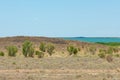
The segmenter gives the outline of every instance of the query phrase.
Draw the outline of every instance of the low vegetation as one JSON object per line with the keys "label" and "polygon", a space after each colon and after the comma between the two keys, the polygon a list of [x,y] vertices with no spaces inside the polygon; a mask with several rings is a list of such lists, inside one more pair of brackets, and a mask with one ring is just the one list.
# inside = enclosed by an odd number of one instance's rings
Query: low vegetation
{"label": "low vegetation", "polygon": [[105,53],[100,53],[97,55],[101,58],[105,58],[106,54],[105,56]]}
{"label": "low vegetation", "polygon": [[44,57],[44,53],[40,51],[36,51],[36,56],[37,54],[38,58],[43,58]]}
{"label": "low vegetation", "polygon": [[32,46],[32,42],[28,41],[26,41],[23,43],[22,52],[23,50],[23,55],[26,57],[30,56],[28,57],[33,57],[34,53],[34,48]]}
{"label": "low vegetation", "polygon": [[[100,58],[105,59],[109,62],[112,62],[113,61],[113,57],[120,57],[119,50],[120,52],[119,44],[120,46],[120,43],[99,43],[98,41],[98,44],[108,45],[110,46],[105,46],[100,48],[95,46],[90,45],[88,46],[81,45],[80,47],[76,45],[75,47],[73,43],[73,45],[65,45],[64,49],[63,47],[62,55],[64,54],[65,56],[66,52],[65,54],[66,50],[69,54],[70,55],[80,56],[80,53],[84,53],[82,54],[88,56],[89,53],[91,54],[89,55],[98,55]],[[32,42],[33,41],[30,41],[26,40],[28,41],[24,41],[21,48],[21,46],[16,46],[18,47],[11,45],[13,46],[7,46],[6,49],[8,53],[8,56],[12,56],[15,57],[17,52],[18,52],[18,48],[21,49],[22,49],[22,53],[24,56],[25,57],[32,57],[32,58],[37,56],[39,58],[43,58],[45,56],[52,56],[55,51],[59,50],[57,46],[57,49],[55,48],[56,46],[55,47],[54,43],[48,43],[44,42],[44,41],[40,43],[40,44],[37,48],[35,47],[34,46]],[[0,56],[4,56],[5,54],[2,50],[0,53]],[[60,51],[62,47],[58,46],[60,47]],[[84,54],[87,53],[88,53],[88,54]]]}
{"label": "low vegetation", "polygon": [[105,59],[109,62],[112,62],[113,60],[113,50],[110,46],[110,48],[108,48],[108,50],[101,49],[99,52],[98,56],[101,58]]}
{"label": "low vegetation", "polygon": [[69,52],[69,55],[76,55],[78,52],[78,48],[75,47],[71,45],[67,47],[67,51]]}
{"label": "low vegetation", "polygon": [[40,43],[39,49],[43,52],[47,51],[46,50],[46,44],[44,43]]}
{"label": "low vegetation", "polygon": [[96,50],[96,48],[95,47],[91,47],[90,46],[89,51],[93,56],[95,54]]}
{"label": "low vegetation", "polygon": [[34,56],[34,48],[32,46],[29,51],[29,55],[27,56],[32,57]]}
{"label": "low vegetation", "polygon": [[8,52],[8,56],[12,56],[15,57],[18,50],[16,46],[9,46],[6,48]]}
{"label": "low vegetation", "polygon": [[110,42],[106,43],[102,42],[98,42],[96,43],[101,44],[111,46],[120,46],[120,42]]}
{"label": "low vegetation", "polygon": [[54,45],[50,44],[48,44],[47,47],[47,51],[50,56],[54,53],[54,49],[55,49]]}
{"label": "low vegetation", "polygon": [[2,51],[0,51],[0,56],[4,56],[4,52]]}

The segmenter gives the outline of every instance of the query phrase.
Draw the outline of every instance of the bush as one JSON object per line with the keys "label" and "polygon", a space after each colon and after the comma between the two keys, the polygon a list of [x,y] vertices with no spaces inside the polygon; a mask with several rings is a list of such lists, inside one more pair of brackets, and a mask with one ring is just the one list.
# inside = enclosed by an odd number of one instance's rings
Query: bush
{"label": "bush", "polygon": [[16,56],[16,54],[18,50],[16,46],[8,46],[7,48],[8,52],[8,56]]}
{"label": "bush", "polygon": [[55,48],[52,44],[48,44],[50,45],[47,45],[47,51],[50,56],[52,55]]}
{"label": "bush", "polygon": [[75,55],[78,53],[78,49],[73,46],[68,46],[67,49],[67,50],[71,56],[73,53]]}
{"label": "bush", "polygon": [[44,57],[44,53],[43,52],[39,52],[38,57],[39,58],[43,58]]}
{"label": "bush", "polygon": [[29,51],[29,55],[28,53],[29,57],[33,57],[34,55],[34,48],[32,46]]}
{"label": "bush", "polygon": [[101,58],[105,58],[106,56],[107,51],[103,49],[100,49],[99,52],[98,56]]}
{"label": "bush", "polygon": [[77,48],[74,48],[73,53],[75,56],[78,52]]}
{"label": "bush", "polygon": [[28,41],[25,41],[22,46],[23,55],[26,57],[29,56],[29,57],[33,57],[34,53],[34,48],[32,46],[32,42]]}
{"label": "bush", "polygon": [[80,47],[79,49],[78,47],[78,51],[81,51]]}
{"label": "bush", "polygon": [[99,52],[102,53],[106,53],[108,52],[104,49],[100,49]]}
{"label": "bush", "polygon": [[36,55],[38,55],[38,58],[43,58],[44,57],[44,53],[39,51],[36,51]]}
{"label": "bush", "polygon": [[35,51],[35,55],[38,55],[40,51]]}
{"label": "bush", "polygon": [[100,53],[97,55],[101,58],[105,58],[105,53]]}
{"label": "bush", "polygon": [[0,54],[0,56],[4,56],[4,52],[1,51]]}
{"label": "bush", "polygon": [[70,55],[72,55],[74,47],[72,46],[68,46],[67,48],[67,52],[68,51]]}
{"label": "bush", "polygon": [[46,44],[44,43],[40,43],[39,49],[43,52],[47,51],[46,50]]}
{"label": "bush", "polygon": [[107,50],[107,54],[111,54],[111,56],[113,52],[113,48],[111,47]]}

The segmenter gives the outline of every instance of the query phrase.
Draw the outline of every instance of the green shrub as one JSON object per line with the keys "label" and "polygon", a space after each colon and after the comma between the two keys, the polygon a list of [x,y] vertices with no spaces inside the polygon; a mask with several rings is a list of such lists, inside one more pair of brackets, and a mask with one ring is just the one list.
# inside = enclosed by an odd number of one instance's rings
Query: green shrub
{"label": "green shrub", "polygon": [[50,45],[47,45],[47,51],[50,56],[52,55],[55,48],[52,44],[48,44]]}
{"label": "green shrub", "polygon": [[100,53],[97,55],[101,58],[105,58],[106,54],[105,56],[105,53]]}
{"label": "green shrub", "polygon": [[4,56],[4,52],[1,51],[0,54],[0,56]]}
{"label": "green shrub", "polygon": [[40,51],[35,51],[35,55],[38,55]]}
{"label": "green shrub", "polygon": [[31,57],[35,56],[34,55],[34,48],[32,46],[29,51],[29,52],[28,56]]}
{"label": "green shrub", "polygon": [[73,53],[75,55],[78,53],[78,49],[71,45],[67,47],[67,50],[71,56]]}
{"label": "green shrub", "polygon": [[44,57],[44,53],[43,52],[39,52],[38,54],[38,58],[43,58]]}
{"label": "green shrub", "polygon": [[99,52],[102,53],[107,53],[107,51],[103,49],[100,49]]}
{"label": "green shrub", "polygon": [[18,50],[16,46],[8,46],[7,48],[8,52],[8,56],[16,56],[16,54]]}
{"label": "green shrub", "polygon": [[47,51],[46,50],[46,44],[44,43],[40,43],[39,49],[43,52]]}
{"label": "green shrub", "polygon": [[111,54],[111,56],[113,52],[113,48],[111,47],[107,50],[107,54]]}
{"label": "green shrub", "polygon": [[14,65],[16,65],[16,62],[11,63]]}
{"label": "green shrub", "polygon": [[78,51],[81,51],[80,47],[79,49],[78,47]]}
{"label": "green shrub", "polygon": [[77,48],[74,48],[73,54],[76,55],[78,52]]}
{"label": "green shrub", "polygon": [[44,53],[39,51],[36,51],[35,54],[38,55],[38,58],[43,58],[44,57]]}
{"label": "green shrub", "polygon": [[22,46],[23,55],[26,57],[29,57],[27,56],[32,57],[33,57],[34,53],[34,48],[32,46],[32,42],[28,41],[25,41]]}
{"label": "green shrub", "polygon": [[67,50],[71,56],[73,53],[73,51],[74,47],[73,46],[69,46],[68,45]]}

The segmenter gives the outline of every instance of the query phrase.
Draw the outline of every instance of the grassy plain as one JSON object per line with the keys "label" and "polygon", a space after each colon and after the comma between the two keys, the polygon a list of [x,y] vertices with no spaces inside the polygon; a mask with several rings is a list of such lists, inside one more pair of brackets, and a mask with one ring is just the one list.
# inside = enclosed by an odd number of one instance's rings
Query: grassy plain
{"label": "grassy plain", "polygon": [[[120,78],[120,58],[119,56],[115,56],[116,54],[119,55],[120,53],[119,46],[115,47],[112,47],[107,45],[95,43],[88,43],[84,42],[72,41],[60,39],[51,38],[39,37],[24,37],[20,36],[22,37],[14,37],[0,38],[0,51],[2,51],[6,54],[5,55],[0,57],[0,80],[119,80]],[[41,42],[43,42],[47,44],[49,43],[54,45],[55,47],[54,53],[50,56],[47,52],[43,53],[45,54],[43,58],[38,58],[34,53],[34,57],[24,57],[22,53],[22,45],[25,40],[29,40],[29,41],[33,42],[33,47],[34,45],[35,50],[39,50],[40,41]],[[18,51],[15,57],[8,56],[8,51],[7,53],[6,47],[10,45],[12,45],[17,46],[18,50]],[[67,51],[67,47],[70,45],[73,45],[74,47],[79,48],[79,49],[76,55],[69,55],[69,52]],[[106,60],[107,55],[112,55],[112,60],[110,62]],[[98,54],[103,53],[104,50],[105,52],[105,58],[100,58],[98,55]],[[112,54],[111,53],[112,50]]]}

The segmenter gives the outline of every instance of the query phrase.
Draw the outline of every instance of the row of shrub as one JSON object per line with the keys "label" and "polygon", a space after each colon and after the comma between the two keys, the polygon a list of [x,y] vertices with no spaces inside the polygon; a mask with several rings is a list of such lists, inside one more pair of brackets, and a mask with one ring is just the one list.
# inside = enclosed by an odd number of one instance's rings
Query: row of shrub
{"label": "row of shrub", "polygon": [[[44,57],[45,53],[47,53],[51,56],[54,52],[54,48],[55,49],[54,45],[50,44],[42,43],[44,42],[40,43],[39,50],[35,51],[35,50],[31,41],[25,41],[22,46],[22,52],[25,58],[26,57],[34,57],[34,55],[36,55],[40,58]],[[8,46],[9,47],[6,47],[7,52],[8,50],[8,56],[10,56],[15,57],[17,52],[18,52],[18,48],[15,46]],[[77,48],[72,45],[70,45],[67,47],[67,51],[69,52],[69,55],[75,55],[79,52],[77,51],[80,51],[80,48]],[[4,52],[1,51],[0,54],[0,56],[4,56]]]}
{"label": "row of shrub", "polygon": [[[40,43],[39,50],[35,51],[35,50],[31,41],[25,41],[22,46],[22,52],[25,57],[34,57],[35,54],[38,55],[39,59],[40,58],[44,57],[44,54],[47,53],[51,56],[53,53],[55,48],[54,45],[50,44]],[[8,56],[10,56],[15,57],[17,52],[18,52],[18,48],[15,46],[8,46],[9,47],[6,47],[7,52],[8,50]],[[4,56],[5,55],[4,52],[1,51],[0,54],[0,56]]]}
{"label": "row of shrub", "polygon": [[[40,42],[39,50],[35,50],[35,47],[34,49],[33,45],[31,41],[25,41],[22,46],[22,52],[25,57],[34,57],[34,55],[37,55],[39,59],[40,58],[44,57],[45,53],[47,53],[51,56],[54,52],[55,48],[53,44],[47,44],[42,42],[41,44]],[[116,48],[111,47],[106,50],[104,49],[100,49],[99,52],[98,56],[101,58],[106,59],[109,61],[112,61],[112,57],[114,52],[117,53],[119,50]],[[77,54],[81,49],[76,47],[72,45],[69,45],[67,48],[67,50],[70,56],[71,55],[77,55]],[[6,47],[7,52],[8,50],[8,56],[12,56],[15,57],[17,52],[18,52],[18,48],[15,46],[8,46],[9,47]],[[93,54],[94,56],[96,49],[95,47],[90,47],[89,50],[89,52]],[[4,52],[1,51],[0,54],[0,56],[4,56],[5,55]],[[115,55],[118,57],[119,57],[119,55]]]}

